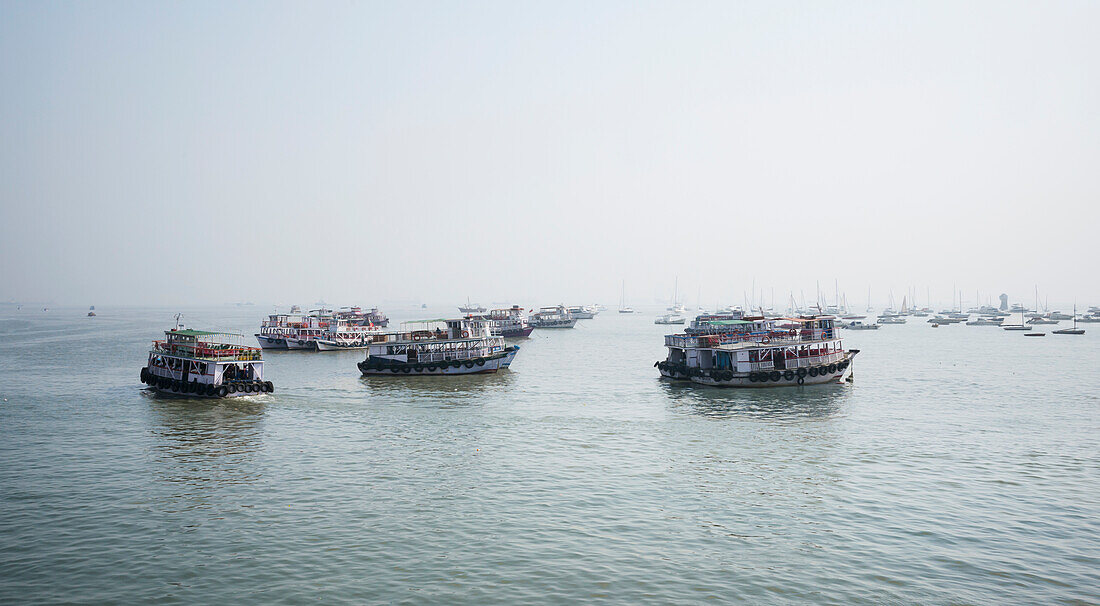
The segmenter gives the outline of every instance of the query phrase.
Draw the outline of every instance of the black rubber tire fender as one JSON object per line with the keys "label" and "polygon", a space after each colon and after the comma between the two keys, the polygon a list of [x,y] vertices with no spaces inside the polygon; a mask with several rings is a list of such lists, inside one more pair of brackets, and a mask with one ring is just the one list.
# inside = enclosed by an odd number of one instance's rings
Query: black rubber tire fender
{"label": "black rubber tire fender", "polygon": [[273,393],[274,391],[274,386],[272,382],[270,381],[266,381],[262,384],[264,385],[264,389],[266,393]]}
{"label": "black rubber tire fender", "polygon": [[770,372],[769,377],[771,381],[776,382],[780,380],[781,374],[777,371],[774,370]]}
{"label": "black rubber tire fender", "polygon": [[469,369],[473,368],[474,364],[474,363],[470,361],[466,361],[468,362],[465,362],[465,366],[468,370]]}
{"label": "black rubber tire fender", "polygon": [[829,365],[829,369],[828,369],[830,374],[835,373],[837,370],[837,364],[834,363]]}
{"label": "black rubber tire fender", "polygon": [[790,369],[788,369],[783,372],[783,378],[788,381],[793,379],[795,375],[794,371]]}
{"label": "black rubber tire fender", "polygon": [[752,382],[756,382],[758,381],[758,377],[756,372],[750,372],[748,376],[749,381]]}
{"label": "black rubber tire fender", "polygon": [[479,366],[483,366],[485,365],[485,361],[484,359],[480,359],[475,363]]}
{"label": "black rubber tire fender", "polygon": [[401,371],[406,374],[410,373],[411,371],[411,367],[407,366],[405,366],[401,368]]}
{"label": "black rubber tire fender", "polygon": [[229,394],[229,390],[227,386],[222,385],[217,388],[217,392],[216,392],[218,397],[225,397]]}
{"label": "black rubber tire fender", "polygon": [[809,376],[814,377],[818,376],[818,371],[817,367],[810,367],[808,372]]}
{"label": "black rubber tire fender", "polygon": [[799,385],[803,385],[805,381],[804,377],[800,376],[799,376],[797,380],[797,384]]}
{"label": "black rubber tire fender", "polygon": [[806,376],[808,372],[806,368],[802,367],[799,367],[796,372],[797,376],[801,378]]}
{"label": "black rubber tire fender", "polygon": [[140,372],[140,379],[143,384],[146,384],[148,381],[148,371],[146,367],[143,367]]}

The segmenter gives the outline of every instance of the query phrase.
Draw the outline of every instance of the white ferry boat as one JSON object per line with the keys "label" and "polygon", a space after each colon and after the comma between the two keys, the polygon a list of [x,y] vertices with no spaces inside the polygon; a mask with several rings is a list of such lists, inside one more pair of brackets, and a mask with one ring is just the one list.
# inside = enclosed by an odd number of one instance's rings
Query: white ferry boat
{"label": "white ferry boat", "polygon": [[529,322],[532,327],[537,328],[574,328],[578,320],[563,306],[559,305],[557,306],[543,307],[537,312],[531,315]]}
{"label": "white ferry boat", "polygon": [[143,367],[140,374],[141,381],[160,392],[199,397],[231,397],[274,392],[272,382],[264,380],[261,349],[243,345],[244,336],[232,333],[197,331],[178,327],[165,332],[165,339],[154,341],[149,353],[147,366]]}
{"label": "white ferry boat", "polygon": [[[323,333],[323,329],[319,325],[311,326],[310,318],[297,314],[270,314],[267,319],[261,322],[260,331],[254,335],[262,349],[286,349],[290,348],[299,349],[306,348],[296,343],[304,337],[303,331],[313,329]],[[288,344],[288,338],[294,340],[294,345]]]}
{"label": "white ferry boat", "polygon": [[405,323],[419,328],[399,332],[383,333],[372,337],[367,357],[357,365],[364,376],[397,376],[454,375],[492,373],[509,367],[519,350],[519,346],[505,344],[503,337],[492,335],[487,321],[476,318],[431,320]]}
{"label": "white ferry boat", "polygon": [[692,381],[699,384],[728,387],[768,387],[843,382],[852,380],[852,362],[859,350],[844,350],[841,339],[837,336],[833,316],[813,316],[784,319],[785,324],[760,317],[717,319],[699,319],[692,323],[692,332],[665,336],[668,358],[655,364],[664,378]]}
{"label": "white ferry boat", "polygon": [[506,338],[525,338],[530,336],[534,329],[524,315],[524,309],[515,304],[512,308],[491,310],[489,314],[480,318],[486,321],[493,336],[500,336]]}
{"label": "white ferry boat", "polygon": [[350,326],[342,322],[338,322],[330,326],[323,335],[312,342],[318,351],[334,351],[354,349],[367,349],[376,335],[383,334],[381,329],[377,327]]}
{"label": "white ferry boat", "polygon": [[579,320],[584,319],[594,319],[599,312],[599,310],[590,306],[572,306],[567,309],[571,315]]}

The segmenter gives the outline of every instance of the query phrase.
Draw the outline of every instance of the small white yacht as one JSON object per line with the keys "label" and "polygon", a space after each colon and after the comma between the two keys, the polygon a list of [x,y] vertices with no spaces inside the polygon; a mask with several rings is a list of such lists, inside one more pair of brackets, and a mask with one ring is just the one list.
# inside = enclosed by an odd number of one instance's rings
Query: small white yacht
{"label": "small white yacht", "polygon": [[655,319],[654,323],[660,325],[680,325],[685,324],[686,320],[683,316],[676,314],[670,314],[672,313],[659,316]]}

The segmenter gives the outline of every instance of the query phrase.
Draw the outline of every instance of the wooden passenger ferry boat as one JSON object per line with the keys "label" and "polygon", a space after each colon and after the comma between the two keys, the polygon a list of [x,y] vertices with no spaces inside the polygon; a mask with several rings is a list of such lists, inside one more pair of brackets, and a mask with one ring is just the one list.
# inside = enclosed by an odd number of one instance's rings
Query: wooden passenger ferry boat
{"label": "wooden passenger ferry boat", "polygon": [[737,312],[730,314],[699,316],[684,334],[667,335],[664,340],[669,353],[666,359],[655,364],[663,378],[689,381],[700,384],[727,387],[767,387],[817,384],[850,381],[852,377],[852,362],[859,350],[844,350],[833,316],[807,316],[774,320],[757,317],[741,317]]}
{"label": "wooden passenger ferry boat", "polygon": [[404,323],[416,327],[398,332],[381,333],[371,337],[367,358],[357,365],[362,374],[370,376],[412,376],[490,373],[509,367],[519,350],[519,346],[505,344],[503,337],[492,335],[487,321],[477,318],[428,320]]}
{"label": "wooden passenger ferry boat", "polygon": [[191,330],[179,327],[165,332],[165,339],[154,341],[149,353],[147,366],[141,368],[140,379],[157,391],[176,395],[200,397],[232,397],[274,392],[272,382],[264,380],[263,363],[260,348],[243,345],[244,336],[240,334]]}
{"label": "wooden passenger ferry boat", "polygon": [[365,349],[370,340],[365,337],[380,332],[388,323],[388,318],[375,307],[366,313],[356,306],[335,312],[324,308],[311,310],[307,316],[299,313],[269,315],[261,324],[260,331],[255,336],[261,347],[267,349],[316,350],[324,351],[348,349]]}
{"label": "wooden passenger ferry boat", "polygon": [[574,328],[578,320],[564,306],[559,305],[539,308],[539,311],[531,315],[529,324],[535,328]]}
{"label": "wooden passenger ferry boat", "polygon": [[493,336],[500,336],[506,338],[525,338],[530,336],[534,329],[524,315],[523,310],[520,306],[516,305],[506,309],[493,309],[486,316],[481,316],[488,324],[490,332]]}

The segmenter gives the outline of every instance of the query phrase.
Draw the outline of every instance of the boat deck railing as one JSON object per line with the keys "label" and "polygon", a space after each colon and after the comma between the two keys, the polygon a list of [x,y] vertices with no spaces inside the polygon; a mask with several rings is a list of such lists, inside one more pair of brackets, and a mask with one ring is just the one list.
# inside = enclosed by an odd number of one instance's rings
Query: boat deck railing
{"label": "boat deck railing", "polygon": [[153,341],[153,350],[162,354],[198,359],[217,361],[257,361],[262,359],[261,348],[214,343],[182,344],[172,343],[162,340]]}
{"label": "boat deck railing", "polygon": [[476,348],[465,350],[456,350],[441,352],[424,352],[418,354],[417,359],[419,363],[438,362],[454,360],[468,360],[486,357],[500,350],[497,348]]}
{"label": "boat deck railing", "polygon": [[828,330],[802,330],[793,335],[788,331],[763,331],[747,333],[725,333],[691,336],[678,334],[665,336],[665,345],[669,347],[685,348],[716,347],[723,345],[737,345],[758,347],[798,345],[835,339],[835,329]]}
{"label": "boat deck railing", "polygon": [[[831,354],[794,358],[787,358],[784,362],[784,368],[778,370],[789,369],[806,368],[839,362],[844,359],[845,352],[836,352]],[[775,370],[777,369],[774,361],[765,361],[761,362],[750,362],[749,367],[751,371],[765,370]]]}

